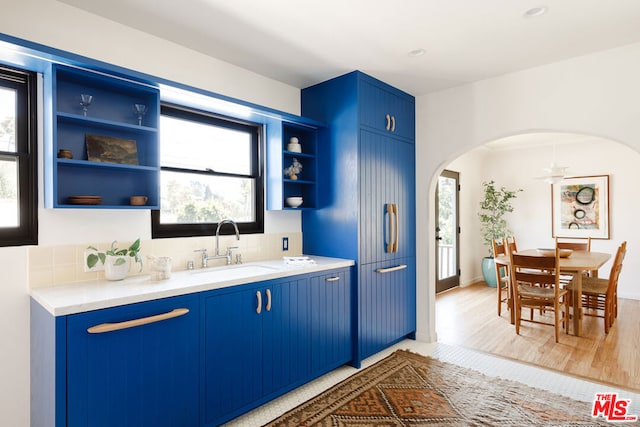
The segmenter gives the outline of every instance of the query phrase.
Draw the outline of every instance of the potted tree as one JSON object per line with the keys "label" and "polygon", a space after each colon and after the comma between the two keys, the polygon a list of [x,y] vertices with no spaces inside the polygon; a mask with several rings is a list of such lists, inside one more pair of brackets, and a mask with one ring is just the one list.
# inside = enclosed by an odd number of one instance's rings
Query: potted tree
{"label": "potted tree", "polygon": [[492,180],[488,182],[483,182],[483,187],[484,197],[480,204],[480,209],[479,216],[481,224],[481,231],[484,244],[489,248],[489,256],[482,259],[482,270],[484,279],[488,286],[497,287],[497,282],[494,266],[494,256],[492,248],[492,241],[496,239],[507,237],[511,233],[504,217],[505,213],[513,211],[512,201],[522,189],[508,191],[505,187],[497,188],[495,182]]}

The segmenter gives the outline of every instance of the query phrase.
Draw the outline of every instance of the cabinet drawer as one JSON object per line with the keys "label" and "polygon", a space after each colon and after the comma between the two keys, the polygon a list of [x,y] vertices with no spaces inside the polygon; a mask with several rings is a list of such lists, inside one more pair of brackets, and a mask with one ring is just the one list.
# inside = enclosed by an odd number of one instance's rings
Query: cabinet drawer
{"label": "cabinet drawer", "polygon": [[67,323],[68,336],[67,347],[67,426],[171,426],[198,425],[198,398],[199,394],[198,367],[199,306],[197,296],[183,296],[68,316]]}

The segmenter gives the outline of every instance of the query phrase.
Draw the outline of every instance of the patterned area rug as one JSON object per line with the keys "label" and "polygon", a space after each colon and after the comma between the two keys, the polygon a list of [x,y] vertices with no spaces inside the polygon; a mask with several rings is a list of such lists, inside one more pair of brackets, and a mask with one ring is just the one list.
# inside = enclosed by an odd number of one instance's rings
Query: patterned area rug
{"label": "patterned area rug", "polygon": [[383,360],[361,371],[268,424],[269,427],[282,426],[380,427],[407,426],[589,426],[612,425],[599,418],[591,418],[591,405],[515,382],[487,376],[478,372],[399,349]]}

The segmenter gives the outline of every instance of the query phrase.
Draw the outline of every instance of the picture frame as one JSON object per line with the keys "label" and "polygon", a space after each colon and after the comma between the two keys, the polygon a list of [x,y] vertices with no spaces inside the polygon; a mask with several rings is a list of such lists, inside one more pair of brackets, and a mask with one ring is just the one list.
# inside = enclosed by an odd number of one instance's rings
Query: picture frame
{"label": "picture frame", "polygon": [[610,239],[609,190],[609,175],[592,176],[568,177],[557,183],[552,185],[552,237],[579,238]]}
{"label": "picture frame", "polygon": [[137,146],[136,141],[132,139],[126,139],[106,136],[86,134],[85,138],[87,153],[87,158],[90,161],[132,165],[139,165]]}

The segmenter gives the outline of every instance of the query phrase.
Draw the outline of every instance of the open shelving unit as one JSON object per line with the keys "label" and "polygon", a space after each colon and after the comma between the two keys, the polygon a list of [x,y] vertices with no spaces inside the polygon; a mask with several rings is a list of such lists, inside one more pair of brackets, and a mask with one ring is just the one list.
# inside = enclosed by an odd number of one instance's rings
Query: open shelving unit
{"label": "open shelving unit", "polygon": [[[53,68],[52,90],[53,114],[53,126],[52,169],[46,180],[47,190],[51,192],[51,197],[47,197],[47,207],[60,208],[79,208],[154,209],[159,207],[159,151],[158,134],[159,112],[159,90],[151,85],[101,73],[55,64]],[[135,141],[136,164],[90,160],[87,151],[86,139],[89,135]],[[74,204],[69,199],[78,196],[102,196],[101,204]],[[148,203],[143,206],[131,206],[129,196],[148,196]],[[145,104],[147,111],[139,125],[137,116],[133,109],[133,104]],[[93,97],[85,117],[80,101],[80,94],[87,94]],[[73,159],[55,157],[60,149],[71,150]]]}

